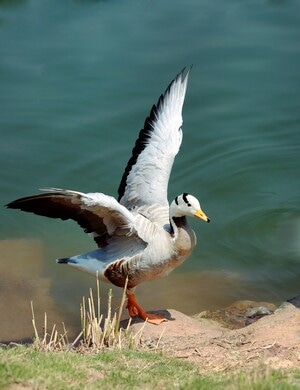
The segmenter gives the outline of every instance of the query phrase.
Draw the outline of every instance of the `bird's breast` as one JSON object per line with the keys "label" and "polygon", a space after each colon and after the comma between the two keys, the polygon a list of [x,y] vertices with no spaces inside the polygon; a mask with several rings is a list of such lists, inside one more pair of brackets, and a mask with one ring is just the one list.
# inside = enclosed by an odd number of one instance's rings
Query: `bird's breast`
{"label": "bird's breast", "polygon": [[[154,248],[154,245],[150,245],[149,250],[153,253],[149,253],[151,260],[148,264],[149,268],[149,279],[155,279],[163,277],[169,274],[173,270],[179,266],[189,257],[193,250],[196,244],[196,237],[194,231],[188,227],[178,228],[178,235],[176,239],[172,239],[169,233],[161,234],[160,248]],[[164,235],[165,241],[163,238]]]}
{"label": "bird's breast", "polygon": [[185,260],[192,252],[196,244],[196,236],[194,232],[191,228],[187,227],[181,228],[183,227],[179,227],[178,230],[178,234],[176,240],[174,240],[174,247],[175,257],[182,258],[182,256]]}

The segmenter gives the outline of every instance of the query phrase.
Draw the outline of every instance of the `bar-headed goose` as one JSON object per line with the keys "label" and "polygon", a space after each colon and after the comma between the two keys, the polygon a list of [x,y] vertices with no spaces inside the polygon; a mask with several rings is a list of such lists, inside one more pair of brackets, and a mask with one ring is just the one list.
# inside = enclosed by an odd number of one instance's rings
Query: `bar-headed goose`
{"label": "bar-headed goose", "polygon": [[118,201],[113,197],[100,193],[85,193],[54,188],[45,189],[43,193],[18,199],[8,204],[8,208],[18,209],[40,215],[64,220],[73,219],[88,233],[92,233],[99,248],[90,252],[57,260],[61,264],[67,264],[83,271],[96,275],[105,281],[124,288],[127,277],[128,281],[126,293],[128,300],[127,307],[131,317],[137,316],[157,325],[166,319],[157,314],[146,313],[136,301],[134,291],[138,284],[165,276],[188,258],[196,244],[195,232],[187,224],[186,216],[195,216],[209,223],[209,219],[201,209],[199,202],[194,196],[184,193],[176,197],[169,207],[167,196],[167,189],[171,169],[182,140],[182,110],[188,81],[189,71],[184,77],[184,69],[169,85],[148,116],[136,142],[122,178],[118,192]]}

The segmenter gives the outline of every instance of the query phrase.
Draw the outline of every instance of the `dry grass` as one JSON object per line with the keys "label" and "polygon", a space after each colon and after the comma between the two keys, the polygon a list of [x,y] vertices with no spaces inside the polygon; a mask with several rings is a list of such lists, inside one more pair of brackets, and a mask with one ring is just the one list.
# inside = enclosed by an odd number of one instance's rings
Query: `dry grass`
{"label": "dry grass", "polygon": [[120,327],[121,316],[126,302],[126,292],[127,281],[126,283],[120,305],[117,311],[112,312],[112,290],[109,290],[108,299],[108,309],[105,317],[101,312],[99,279],[97,277],[96,290],[96,299],[92,288],[88,298],[83,297],[80,310],[81,324],[81,331],[73,341],[68,340],[68,333],[64,323],[62,323],[62,331],[59,331],[55,323],[49,330],[47,315],[45,312],[43,328],[41,335],[38,331],[34,313],[33,302],[31,302],[32,319],[32,323],[34,331],[34,348],[38,350],[49,351],[59,351],[66,350],[82,352],[98,352],[108,348],[111,349],[136,349],[142,345],[141,338],[144,326],[136,334],[132,334],[129,329],[131,323],[130,319],[125,330]]}

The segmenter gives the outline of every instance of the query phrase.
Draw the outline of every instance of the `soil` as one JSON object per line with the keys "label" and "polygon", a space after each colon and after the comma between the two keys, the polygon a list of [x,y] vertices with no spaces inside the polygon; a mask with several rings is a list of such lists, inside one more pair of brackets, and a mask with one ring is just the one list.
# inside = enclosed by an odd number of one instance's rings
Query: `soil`
{"label": "soil", "polygon": [[[174,310],[165,310],[156,312],[168,318],[168,322],[164,322],[158,326],[141,322],[137,318],[133,321],[131,328],[133,332],[141,334],[141,343],[148,346],[161,349],[166,353],[174,357],[195,363],[204,371],[230,371],[243,368],[264,365],[273,369],[300,368],[300,295],[288,302],[284,303],[272,313],[273,305],[268,308],[260,302],[238,302],[230,307],[220,319],[220,311],[216,316],[218,320],[213,319],[214,313],[203,313],[193,318]],[[239,319],[242,317],[241,311],[248,312],[249,316],[249,306],[257,309],[250,313],[250,317],[258,317],[247,325]],[[238,318],[241,327],[232,324],[232,312],[236,315],[234,307],[239,311]],[[230,317],[229,323],[223,320]],[[122,324],[126,326],[126,321]]]}

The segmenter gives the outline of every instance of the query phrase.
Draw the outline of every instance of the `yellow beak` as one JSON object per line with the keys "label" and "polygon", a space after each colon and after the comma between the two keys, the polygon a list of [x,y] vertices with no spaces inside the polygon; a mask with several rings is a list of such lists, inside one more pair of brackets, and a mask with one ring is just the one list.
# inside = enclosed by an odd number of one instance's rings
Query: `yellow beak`
{"label": "yellow beak", "polygon": [[198,209],[194,215],[194,216],[203,220],[207,222],[210,222],[210,220],[206,215],[201,209]]}

